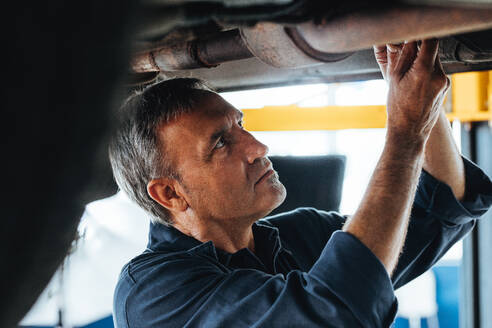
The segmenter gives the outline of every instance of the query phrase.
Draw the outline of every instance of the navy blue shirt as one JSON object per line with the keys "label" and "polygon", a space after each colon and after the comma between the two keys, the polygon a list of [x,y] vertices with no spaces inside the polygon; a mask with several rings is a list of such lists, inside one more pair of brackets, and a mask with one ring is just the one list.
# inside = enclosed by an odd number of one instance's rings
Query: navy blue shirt
{"label": "navy blue shirt", "polygon": [[173,228],[158,224],[151,224],[147,249],[123,268],[115,291],[114,304],[114,318],[116,327],[343,327],[388,327],[396,317],[397,305],[394,290],[430,268],[453,244],[471,230],[477,218],[486,212],[492,203],[492,182],[478,167],[464,158],[466,174],[466,194],[462,203],[456,200],[449,186],[422,172],[413,208],[406,242],[397,267],[391,278],[380,261],[366,246],[353,236],[340,230],[346,218],[334,212],[321,211],[311,208],[302,208],[260,220],[253,225],[255,253],[245,248],[233,254],[217,249],[211,241],[203,243]]}

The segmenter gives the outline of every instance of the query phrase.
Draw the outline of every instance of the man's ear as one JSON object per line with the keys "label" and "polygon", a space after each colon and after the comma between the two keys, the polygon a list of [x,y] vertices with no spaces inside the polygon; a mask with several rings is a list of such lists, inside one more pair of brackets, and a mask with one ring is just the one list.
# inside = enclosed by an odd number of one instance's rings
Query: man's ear
{"label": "man's ear", "polygon": [[147,191],[150,197],[167,209],[172,212],[181,212],[186,210],[189,206],[185,199],[181,193],[181,188],[179,188],[178,183],[175,179],[169,178],[160,178],[151,180],[147,185]]}

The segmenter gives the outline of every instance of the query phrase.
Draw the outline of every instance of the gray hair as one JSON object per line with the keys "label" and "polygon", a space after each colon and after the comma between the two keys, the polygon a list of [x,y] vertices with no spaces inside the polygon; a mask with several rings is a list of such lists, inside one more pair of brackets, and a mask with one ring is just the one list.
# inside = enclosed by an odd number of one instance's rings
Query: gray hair
{"label": "gray hair", "polygon": [[109,155],[114,177],[120,189],[124,191],[129,197],[150,214],[153,222],[158,222],[165,225],[173,224],[169,211],[150,197],[147,192],[147,184],[153,179],[161,177],[170,177],[180,181],[180,176],[163,151],[166,147],[160,140],[157,134],[157,129],[160,125],[177,119],[180,115],[191,112],[194,106],[203,96],[203,91],[212,91],[203,81],[193,78],[176,78],[159,82],[134,93],[125,101],[120,109],[121,122],[109,145]]}

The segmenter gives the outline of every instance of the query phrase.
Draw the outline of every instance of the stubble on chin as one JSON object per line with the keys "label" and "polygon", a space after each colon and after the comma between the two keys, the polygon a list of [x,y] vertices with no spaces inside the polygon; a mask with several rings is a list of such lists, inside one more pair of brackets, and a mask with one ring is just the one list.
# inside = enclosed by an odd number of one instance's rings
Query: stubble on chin
{"label": "stubble on chin", "polygon": [[271,183],[272,191],[276,194],[278,194],[281,199],[281,201],[274,207],[278,207],[285,200],[287,192],[285,187],[279,179],[279,174],[275,171],[273,175],[269,178],[269,182]]}

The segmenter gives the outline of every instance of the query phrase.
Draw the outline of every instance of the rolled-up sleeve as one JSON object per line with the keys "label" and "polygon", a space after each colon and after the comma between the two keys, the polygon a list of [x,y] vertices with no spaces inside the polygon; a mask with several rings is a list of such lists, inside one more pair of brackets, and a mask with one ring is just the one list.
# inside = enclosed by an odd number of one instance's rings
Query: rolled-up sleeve
{"label": "rolled-up sleeve", "polygon": [[463,157],[463,161],[465,169],[465,197],[461,202],[456,199],[450,187],[446,184],[436,179],[431,175],[425,171],[422,172],[418,191],[415,200],[415,206],[422,207],[430,217],[443,221],[451,225],[456,225],[465,224],[483,215],[490,207],[492,203],[492,185],[490,179],[482,170],[469,160]]}
{"label": "rolled-up sleeve", "polygon": [[133,287],[133,291],[128,295],[126,307],[129,311],[127,317],[130,327],[388,327],[393,320],[396,310],[396,302],[391,281],[380,261],[374,256],[370,250],[354,237],[339,230],[330,239],[318,260],[308,273],[293,269],[285,278],[282,274],[272,275],[254,269],[240,269],[225,273],[208,261],[198,262],[196,258],[182,259],[171,261],[151,271]]}
{"label": "rolled-up sleeve", "polygon": [[338,230],[332,236],[320,257],[308,274],[312,275],[328,287],[351,311],[358,321],[366,324],[362,326],[379,327],[377,326],[388,327],[393,320],[397,309],[397,305],[391,281],[382,263],[365,245],[352,235]]}
{"label": "rolled-up sleeve", "polygon": [[424,170],[421,175],[412,211],[405,245],[397,267],[392,277],[396,289],[427,270],[444,255],[447,250],[456,242],[467,234],[474,226],[476,220],[486,212],[492,204],[492,184],[488,176],[478,167],[463,156],[463,161],[465,169],[465,195],[462,201],[457,200],[449,186],[435,178]]}

